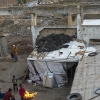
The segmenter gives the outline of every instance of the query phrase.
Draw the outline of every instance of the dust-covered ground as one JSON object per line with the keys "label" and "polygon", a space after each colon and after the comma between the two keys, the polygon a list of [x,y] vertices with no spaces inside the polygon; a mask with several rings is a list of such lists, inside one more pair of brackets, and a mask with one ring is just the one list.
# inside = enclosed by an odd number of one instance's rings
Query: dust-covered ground
{"label": "dust-covered ground", "polygon": [[[29,40],[31,40],[31,35],[26,37],[20,36],[8,36],[7,41],[8,43],[9,41],[9,45],[7,46],[10,46],[9,49],[9,53],[10,53],[11,45],[11,44],[18,43],[19,43],[19,48],[23,47],[22,48],[24,49],[20,49],[20,52],[23,51],[23,53],[19,53],[18,58],[19,59],[18,62],[14,62],[13,59],[12,60],[9,54],[7,57],[3,58],[0,59],[0,88],[1,88],[5,91],[7,91],[10,86],[12,88],[13,86],[11,80],[12,82],[12,76],[15,75],[18,80],[18,84],[21,83],[22,83],[22,79],[18,79],[21,77],[25,74],[24,72],[27,67],[28,67],[27,62],[27,58],[31,51],[33,49],[30,49],[30,51],[25,51],[24,47],[27,47],[27,45],[26,45]],[[66,86],[61,87],[57,88],[59,87],[51,88],[46,88],[42,86],[36,85],[29,85],[26,80],[23,84],[23,85],[27,91],[28,90],[30,92],[37,92],[37,95],[33,98],[30,100],[66,100],[66,96],[70,93],[70,90],[72,81],[70,80]],[[20,100],[20,97],[17,91],[15,92],[16,93],[12,92],[15,96],[16,100]],[[23,42],[18,42],[20,41],[25,41]],[[31,43],[30,41],[29,45]]]}
{"label": "dust-covered ground", "polygon": [[[27,66],[27,62],[26,59],[28,55],[20,55],[22,56],[17,56],[19,57],[19,61],[17,62],[13,62],[13,60],[12,59],[5,61],[0,62],[0,87],[5,91],[7,91],[10,86],[12,89],[12,85],[13,86],[11,82],[12,80],[12,76],[15,75],[16,75],[16,78],[18,78],[24,75],[24,70],[25,70]],[[55,87],[57,88],[45,88],[42,86],[34,85],[30,85],[26,82],[24,82],[23,85],[27,91],[28,90],[30,92],[37,92],[39,93],[35,96],[36,97],[30,100],[65,100],[67,93],[68,95],[70,90],[71,84],[66,85],[68,86],[64,86],[59,88]],[[13,93],[15,92],[12,93],[15,95],[16,100],[20,100],[20,98],[18,92]],[[22,81],[22,80],[18,80],[18,84],[23,82]]]}

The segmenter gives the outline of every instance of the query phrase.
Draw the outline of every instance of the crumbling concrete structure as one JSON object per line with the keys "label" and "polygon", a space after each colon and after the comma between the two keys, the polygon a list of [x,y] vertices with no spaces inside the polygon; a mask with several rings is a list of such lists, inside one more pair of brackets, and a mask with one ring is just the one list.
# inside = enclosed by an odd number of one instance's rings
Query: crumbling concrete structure
{"label": "crumbling concrete structure", "polygon": [[[59,29],[63,30],[70,29],[74,31],[71,34],[73,33],[77,33],[77,38],[82,40],[86,40],[88,43],[91,36],[87,35],[85,35],[89,39],[85,39],[84,36],[84,32],[87,34],[89,33],[90,27],[88,29],[87,26],[82,26],[84,19],[88,18],[92,18],[94,16],[95,20],[97,15],[98,16],[97,19],[99,19],[100,9],[100,1],[98,0],[67,0],[56,0],[56,2],[54,2],[51,0],[52,4],[51,2],[50,4],[50,0],[44,0],[39,3],[41,4],[36,5],[35,6],[35,3],[33,7],[27,7],[27,5],[23,7],[16,7],[14,6],[6,8],[0,8],[0,16],[1,14],[4,15],[23,14],[27,13],[31,15],[31,28],[33,40],[33,44],[35,47],[35,42],[37,37],[42,31],[43,30],[47,29],[51,31],[52,28],[52,30]],[[59,16],[66,16],[66,24],[62,25],[58,25],[48,26],[50,25],[43,26],[39,26],[37,23],[37,19],[39,15],[42,15],[53,16],[53,18],[59,18]],[[99,25],[98,28],[95,26],[97,28],[92,27],[91,30],[98,30],[99,29]],[[96,36],[95,31],[91,31],[93,32]],[[46,2],[46,5],[45,3],[41,3],[42,2]],[[78,30],[74,32],[75,29]],[[86,31],[84,31],[84,29],[88,30]],[[92,15],[92,16],[90,15],[91,13]],[[62,31],[60,32],[65,32],[63,31]],[[94,39],[94,35],[93,34],[93,36]],[[99,38],[98,35],[97,37]],[[48,31],[47,33],[49,33]]]}

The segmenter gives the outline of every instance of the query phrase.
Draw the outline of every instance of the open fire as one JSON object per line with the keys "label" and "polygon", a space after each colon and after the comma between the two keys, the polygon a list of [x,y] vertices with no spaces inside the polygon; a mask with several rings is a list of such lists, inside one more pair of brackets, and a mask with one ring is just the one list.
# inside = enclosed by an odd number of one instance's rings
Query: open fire
{"label": "open fire", "polygon": [[31,93],[29,93],[26,89],[24,96],[25,99],[30,99],[36,96],[34,95],[37,95],[37,92]]}

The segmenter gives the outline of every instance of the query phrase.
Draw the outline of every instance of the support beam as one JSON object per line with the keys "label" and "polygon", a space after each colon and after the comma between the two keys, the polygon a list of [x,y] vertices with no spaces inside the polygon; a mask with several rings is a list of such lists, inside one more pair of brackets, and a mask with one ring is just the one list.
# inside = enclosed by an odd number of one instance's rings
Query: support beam
{"label": "support beam", "polygon": [[68,26],[76,26],[77,22],[77,20],[76,22],[77,18],[76,14],[70,14],[68,17]]}
{"label": "support beam", "polygon": [[34,21],[34,14],[31,14],[31,27],[32,37],[33,43],[33,47],[35,47],[36,43],[36,33],[35,35],[36,31],[35,33]]}
{"label": "support beam", "polygon": [[72,24],[72,18],[71,14],[69,15],[68,16],[68,26],[71,26]]}
{"label": "support beam", "polygon": [[77,18],[77,37],[78,39],[82,39],[81,32],[81,21],[80,10],[79,11],[80,7],[81,6],[77,6],[77,11],[78,9],[77,13],[78,11]]}
{"label": "support beam", "polygon": [[37,26],[37,14],[34,14],[34,26]]}

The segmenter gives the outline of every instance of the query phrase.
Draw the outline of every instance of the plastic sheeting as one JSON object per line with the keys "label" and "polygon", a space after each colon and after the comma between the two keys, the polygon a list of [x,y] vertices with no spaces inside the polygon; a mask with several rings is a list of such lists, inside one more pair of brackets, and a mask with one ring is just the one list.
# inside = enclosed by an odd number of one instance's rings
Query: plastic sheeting
{"label": "plastic sheeting", "polygon": [[[83,55],[87,56],[89,53],[97,51],[96,50],[96,49],[92,47],[87,47],[86,49],[84,43],[82,43],[75,41],[70,41],[72,42],[68,43],[69,47],[67,48],[62,48],[62,49],[51,52],[49,52],[47,56],[42,59],[41,58],[37,59],[36,57],[31,57],[27,58],[28,63],[29,67],[29,71],[30,71],[29,75],[30,79],[36,82],[43,80],[44,79],[42,79],[45,72],[49,72],[54,74],[54,80],[56,85],[63,84],[67,83],[67,70],[68,68],[74,66],[72,65],[76,63],[74,62],[78,62],[81,59],[82,55],[79,55],[79,54],[75,56],[76,53],[80,51],[84,51],[87,52]],[[79,49],[81,48],[78,46],[83,46],[83,49]],[[59,56],[59,52],[62,52],[61,56],[60,54]]]}
{"label": "plastic sheeting", "polygon": [[29,72],[29,78],[32,80],[38,82],[36,81],[40,81],[40,77],[42,81],[43,79],[44,73],[46,72],[53,73],[54,77],[54,81],[56,85],[62,85],[66,83],[67,83],[67,67],[65,63],[61,64],[63,63],[49,62],[35,61],[28,61],[29,69],[30,74]]}
{"label": "plastic sheeting", "polygon": [[[67,48],[62,48],[58,50],[56,50],[52,52],[48,52],[46,56],[42,59],[41,56],[38,60],[37,57],[33,56],[35,57],[29,57],[26,59],[31,60],[45,61],[59,62],[71,62],[69,61],[73,62],[77,61],[81,59],[81,57],[79,54],[76,58],[75,55],[75,53],[81,51],[79,50],[83,50],[86,48],[85,47],[84,43],[81,43],[76,41],[72,41],[68,43],[66,43],[70,46]],[[85,48],[81,49],[80,49],[79,45],[80,46],[83,46]],[[62,54],[60,54],[61,51]]]}

